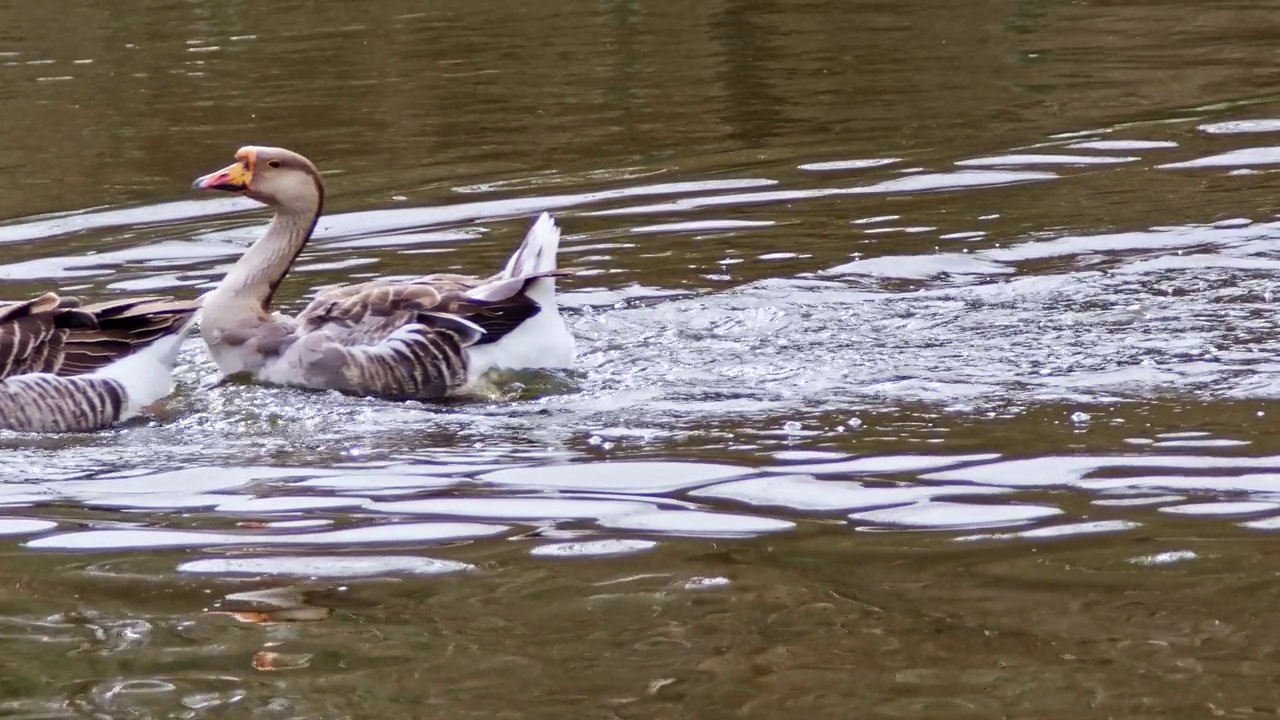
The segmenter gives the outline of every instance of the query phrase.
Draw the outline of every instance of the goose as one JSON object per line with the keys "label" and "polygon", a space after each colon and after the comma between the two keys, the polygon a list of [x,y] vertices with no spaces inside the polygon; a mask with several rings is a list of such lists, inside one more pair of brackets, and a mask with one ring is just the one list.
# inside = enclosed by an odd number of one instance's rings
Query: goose
{"label": "goose", "polygon": [[159,297],[143,297],[81,306],[80,299],[49,292],[28,300],[0,303],[0,428],[23,432],[86,432],[103,429],[138,414],[144,408],[171,394],[173,383],[172,370],[179,347],[192,328],[200,301],[180,301]]}
{"label": "goose", "polygon": [[200,332],[223,378],[238,376],[264,384],[290,386],[393,400],[437,400],[460,392],[494,369],[564,368],[573,365],[574,341],[559,312],[555,292],[560,232],[550,215],[543,212],[500,272],[486,279],[454,274],[433,274],[406,280],[389,279],[325,288],[295,317],[273,311],[272,302],[279,285],[308,242],[323,208],[325,188],[316,166],[303,155],[281,147],[249,146],[239,148],[231,165],[196,179],[192,188],[239,193],[275,209],[265,233],[249,247],[204,300]]}

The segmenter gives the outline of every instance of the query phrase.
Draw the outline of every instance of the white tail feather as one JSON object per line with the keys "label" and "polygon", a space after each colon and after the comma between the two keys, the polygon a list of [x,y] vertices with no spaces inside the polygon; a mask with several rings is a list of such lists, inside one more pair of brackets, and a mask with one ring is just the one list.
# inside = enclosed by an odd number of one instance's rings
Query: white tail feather
{"label": "white tail feather", "polygon": [[172,369],[181,346],[194,324],[194,318],[179,331],[155,341],[145,347],[90,374],[90,377],[101,377],[115,380],[123,385],[126,395],[126,406],[119,419],[124,420],[134,416],[145,407],[162,399],[170,394],[173,388]]}
{"label": "white tail feather", "polygon": [[[472,381],[494,368],[512,369],[569,367],[573,361],[575,344],[560,315],[555,295],[555,276],[536,278],[524,288],[525,294],[540,304],[540,312],[497,341],[468,348],[470,377]],[[492,300],[509,297],[523,286],[525,277],[555,271],[561,231],[549,213],[543,212],[527,233],[521,245],[509,259],[497,280],[474,289],[468,294],[479,299]]]}
{"label": "white tail feather", "polygon": [[557,266],[557,256],[560,237],[560,230],[549,213],[543,212],[528,231],[521,245],[509,259],[501,274],[508,278],[530,275],[555,270]]}

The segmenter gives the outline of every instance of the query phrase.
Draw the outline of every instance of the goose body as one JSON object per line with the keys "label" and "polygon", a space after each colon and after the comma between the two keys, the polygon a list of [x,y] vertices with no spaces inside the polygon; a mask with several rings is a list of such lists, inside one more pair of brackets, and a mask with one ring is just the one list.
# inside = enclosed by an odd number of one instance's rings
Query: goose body
{"label": "goose body", "polygon": [[172,389],[172,369],[179,347],[191,328],[200,303],[148,297],[81,306],[78,299],[47,293],[31,300],[0,304],[0,428],[30,432],[83,432],[101,429],[137,414],[140,410],[168,395]]}
{"label": "goose body", "polygon": [[324,186],[313,164],[302,155],[280,148],[246,146],[238,151],[233,165],[195,180],[194,187],[242,193],[276,208],[265,234],[251,246],[204,301],[200,331],[223,376],[244,373],[261,382],[391,399],[438,399],[454,393],[494,369],[567,367],[573,363],[574,341],[561,318],[555,298],[556,258],[561,233],[549,215],[540,216],[502,271],[486,279],[452,274],[427,275],[409,280],[380,280],[325,289],[296,317],[271,310],[273,293],[310,237],[323,206]]}

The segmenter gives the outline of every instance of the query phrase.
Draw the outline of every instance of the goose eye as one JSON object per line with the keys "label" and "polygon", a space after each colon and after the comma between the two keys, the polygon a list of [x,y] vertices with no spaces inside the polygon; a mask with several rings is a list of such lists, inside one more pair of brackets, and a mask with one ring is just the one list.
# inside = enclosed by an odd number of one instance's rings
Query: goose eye
{"label": "goose eye", "polygon": [[273,160],[269,160],[267,164],[272,168],[278,168],[282,165],[279,160]]}

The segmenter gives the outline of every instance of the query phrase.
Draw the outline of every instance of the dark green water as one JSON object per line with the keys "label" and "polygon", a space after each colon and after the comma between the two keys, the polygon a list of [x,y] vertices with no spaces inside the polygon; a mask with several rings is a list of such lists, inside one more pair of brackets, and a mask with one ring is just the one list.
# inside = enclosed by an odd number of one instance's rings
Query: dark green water
{"label": "dark green water", "polygon": [[95,299],[131,292],[192,296],[210,288],[266,221],[251,202],[193,194],[190,179],[227,163],[240,144],[281,144],[311,156],[329,184],[328,215],[277,298],[292,310],[327,283],[445,270],[493,272],[539,211],[551,210],[565,230],[562,302],[581,351],[569,377],[520,377],[499,399],[434,407],[247,386],[202,387],[214,368],[195,339],[183,350],[179,392],[154,416],[106,433],[68,437],[0,436],[0,716],[20,718],[1251,718],[1279,713],[1275,530],[1280,527],[1280,331],[1272,170],[1280,163],[1280,84],[1267,2],[706,2],[368,2],[99,0],[72,4],[0,1],[0,298],[54,289]]}

